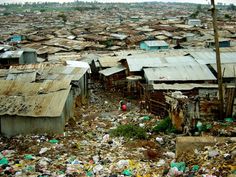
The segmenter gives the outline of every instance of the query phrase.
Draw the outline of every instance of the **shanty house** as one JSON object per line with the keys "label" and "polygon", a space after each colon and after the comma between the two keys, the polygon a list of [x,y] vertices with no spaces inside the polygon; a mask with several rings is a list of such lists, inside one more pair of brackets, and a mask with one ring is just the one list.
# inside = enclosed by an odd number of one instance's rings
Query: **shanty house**
{"label": "shanty house", "polygon": [[[216,56],[215,52],[206,52],[208,51],[204,52],[205,51],[201,52],[190,52],[190,55],[200,64],[216,64]],[[224,63],[236,63],[236,52],[222,52],[221,55],[221,61],[222,65]]]}
{"label": "shanty house", "polygon": [[169,46],[165,41],[159,40],[153,40],[151,41],[144,41],[140,43],[140,48],[144,50],[157,50],[168,49],[169,47]]}
{"label": "shanty house", "polygon": [[199,19],[188,19],[187,24],[191,26],[200,26],[201,24],[201,20]]}
{"label": "shanty house", "polygon": [[3,53],[0,54],[0,63],[2,66],[3,67],[8,68],[12,65],[24,64],[22,63],[24,63],[23,52],[22,50],[18,51],[7,51]]}
{"label": "shanty house", "polygon": [[[219,47],[230,47],[231,46],[230,42],[232,41],[229,39],[220,39],[219,42]],[[206,47],[210,48],[214,48],[215,46],[215,41],[213,40],[209,41],[206,42]]]}
{"label": "shanty house", "polygon": [[70,80],[59,81],[48,81],[44,83],[30,83],[18,81],[6,80],[0,80],[0,122],[1,132],[3,135],[8,137],[20,134],[48,133],[56,133],[58,134],[63,133],[66,120],[70,117],[70,114],[73,103],[73,100],[69,98],[70,87]]}
{"label": "shanty house", "polygon": [[102,76],[102,78],[104,85],[106,89],[118,89],[125,85],[126,71],[126,67],[120,64],[121,65],[119,65],[109,68],[99,71],[99,72]]}
{"label": "shanty house", "polygon": [[201,82],[212,81],[216,80],[215,76],[214,76],[206,65],[179,65],[175,66],[166,66],[162,67],[162,66],[154,68],[144,68],[144,76],[148,84],[158,83],[162,82]]}
{"label": "shanty house", "polygon": [[21,64],[33,64],[37,63],[37,55],[36,50],[29,48],[25,48],[27,49],[23,49],[23,63],[18,63]]}
{"label": "shanty house", "polygon": [[3,67],[7,68],[11,66],[11,65],[28,64],[33,64],[37,63],[37,55],[35,50],[31,49],[22,49],[24,50],[10,51],[6,51],[2,53],[0,53],[0,63]]}
{"label": "shanty house", "polygon": [[9,41],[12,43],[18,43],[22,41],[23,40],[23,36],[19,35],[15,35],[11,36],[8,40]]}
{"label": "shanty house", "polygon": [[[67,66],[65,66],[61,64],[51,64],[43,63],[31,65],[25,65],[13,66],[10,68],[6,79],[9,80],[15,80],[23,82],[40,82],[42,83],[50,81],[55,81],[62,82],[65,80],[70,80],[71,87],[70,91],[69,96],[73,101],[73,110],[77,107],[82,103],[86,103],[88,96],[88,78],[89,66],[87,63],[78,61],[66,61]],[[71,119],[74,115],[72,110],[70,113],[70,117]]]}
{"label": "shanty house", "polygon": [[195,126],[197,120],[204,119],[212,120],[213,118],[218,116],[218,104],[219,104],[217,95],[218,95],[218,84],[209,84],[203,83],[199,84],[193,83],[180,83],[169,84],[161,83],[159,84],[152,84],[151,89],[147,92],[148,102],[149,108],[151,112],[162,117],[169,116],[172,120],[173,125],[180,131],[184,131],[182,125],[192,128]]}

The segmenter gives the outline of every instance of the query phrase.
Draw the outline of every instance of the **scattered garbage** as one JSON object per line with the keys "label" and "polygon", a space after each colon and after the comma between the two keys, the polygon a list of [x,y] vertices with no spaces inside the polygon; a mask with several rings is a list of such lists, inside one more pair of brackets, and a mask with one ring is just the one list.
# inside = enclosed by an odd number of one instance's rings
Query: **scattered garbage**
{"label": "scattered garbage", "polygon": [[164,144],[164,141],[162,137],[156,137],[156,141],[160,144],[162,144],[160,145]]}
{"label": "scattered garbage", "polygon": [[158,167],[162,166],[166,164],[166,161],[164,159],[160,159],[157,164]]}
{"label": "scattered garbage", "polygon": [[123,175],[128,176],[132,176],[132,171],[130,170],[124,170],[122,173]]}
{"label": "scattered garbage", "polygon": [[[235,165],[236,152],[233,140],[223,143],[217,143],[212,146],[206,146],[196,150],[191,154],[186,154],[178,159],[175,157],[175,140],[177,135],[170,131],[172,127],[170,118],[161,119],[157,116],[150,114],[138,112],[139,108],[132,101],[132,109],[129,108],[127,103],[127,111],[122,111],[117,109],[120,98],[113,97],[107,92],[108,96],[97,96],[95,102],[87,106],[81,106],[79,110],[80,119],[76,120],[73,125],[68,124],[65,129],[63,135],[30,135],[24,136],[20,135],[7,139],[0,136],[0,176],[38,176],[40,177],[53,176],[63,177],[68,176],[88,176],[93,177],[98,176],[117,177],[128,176],[145,177],[168,176],[212,176],[223,176],[236,173]],[[202,127],[197,130],[203,130],[205,125],[211,130],[226,130],[234,130],[229,123],[227,126],[210,122],[206,124],[202,123]],[[235,125],[235,121],[231,124]]]}
{"label": "scattered garbage", "polygon": [[147,121],[151,119],[149,115],[148,117],[147,115],[142,118],[144,119],[142,120]]}
{"label": "scattered garbage", "polygon": [[198,121],[196,125],[196,126],[198,130],[198,132],[201,132],[202,131],[202,127],[203,125],[201,121]]}
{"label": "scattered garbage", "polygon": [[214,157],[220,154],[219,153],[217,150],[210,150],[208,153],[209,158],[210,157]]}
{"label": "scattered garbage", "polygon": [[32,160],[36,158],[32,155],[30,154],[29,154],[28,154],[23,157],[27,160]]}
{"label": "scattered garbage", "polygon": [[50,149],[48,148],[41,148],[40,152],[38,153],[41,154],[42,154],[48,151]]}
{"label": "scattered garbage", "polygon": [[0,161],[0,165],[8,165],[8,163],[9,163],[7,158],[3,157]]}
{"label": "scattered garbage", "polygon": [[58,140],[54,139],[48,141],[51,142],[49,143],[55,144],[59,142]]}
{"label": "scattered garbage", "polygon": [[198,165],[194,165],[192,168],[192,171],[197,172],[199,170],[199,166]]}
{"label": "scattered garbage", "polygon": [[185,162],[171,162],[170,167],[173,168],[177,168],[178,171],[183,172],[185,171],[186,166]]}
{"label": "scattered garbage", "polygon": [[165,153],[164,154],[164,155],[173,159],[175,158],[175,153],[171,152],[167,152]]}
{"label": "scattered garbage", "polygon": [[224,118],[225,122],[231,123],[235,121],[234,120],[233,118],[225,118],[225,120]]}

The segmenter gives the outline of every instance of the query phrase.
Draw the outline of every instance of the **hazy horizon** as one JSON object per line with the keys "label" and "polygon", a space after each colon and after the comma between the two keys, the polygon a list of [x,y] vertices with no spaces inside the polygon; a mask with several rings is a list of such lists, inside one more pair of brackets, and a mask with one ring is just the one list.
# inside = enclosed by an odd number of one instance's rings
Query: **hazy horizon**
{"label": "hazy horizon", "polygon": [[[0,3],[0,4],[7,3],[17,3],[34,2],[57,2],[61,3],[66,2],[73,2],[76,0],[1,0]],[[210,3],[210,0],[198,0],[196,3],[196,0],[157,0],[157,2],[179,2],[183,3],[187,2],[192,3],[206,4]],[[98,2],[102,2],[106,3],[113,2],[143,2],[154,1],[152,0],[96,0]],[[236,3],[235,0],[215,0],[215,3],[219,3],[217,2],[229,4],[231,3],[235,4]],[[94,0],[83,0],[89,2],[93,2]],[[78,1],[83,1],[81,0],[80,0]]]}

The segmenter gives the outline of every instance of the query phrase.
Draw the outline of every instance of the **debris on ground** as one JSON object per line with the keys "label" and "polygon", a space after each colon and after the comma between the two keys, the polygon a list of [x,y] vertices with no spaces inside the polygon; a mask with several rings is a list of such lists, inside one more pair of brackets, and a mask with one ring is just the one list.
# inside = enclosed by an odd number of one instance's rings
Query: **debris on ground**
{"label": "debris on ground", "polygon": [[[181,135],[166,130],[173,128],[168,126],[169,118],[162,120],[157,116],[147,113],[147,111],[140,112],[138,104],[133,100],[131,100],[132,107],[126,110],[118,109],[121,96],[115,93],[103,92],[98,90],[93,92],[92,98],[93,102],[81,107],[77,112],[80,117],[68,123],[64,133],[60,135],[39,135],[17,136],[9,138],[0,137],[0,176],[57,176],[61,177],[66,176],[97,176],[101,177],[130,176],[144,177],[169,176],[225,176],[236,173],[236,150],[235,141],[220,143],[210,146],[206,146],[195,150],[193,154],[186,154],[177,159],[175,155],[176,137]],[[231,129],[235,122],[231,122],[232,126],[225,122],[228,126],[223,126],[217,123],[212,123],[212,127],[208,132],[215,131],[215,127],[219,127],[222,132],[224,128]]]}

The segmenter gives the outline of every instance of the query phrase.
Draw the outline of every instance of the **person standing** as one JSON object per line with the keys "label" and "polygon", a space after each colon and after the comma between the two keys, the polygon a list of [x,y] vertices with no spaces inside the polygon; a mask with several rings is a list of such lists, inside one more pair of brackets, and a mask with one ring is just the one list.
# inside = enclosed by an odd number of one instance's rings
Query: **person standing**
{"label": "person standing", "polygon": [[126,106],[127,104],[127,110],[130,111],[131,109],[131,102],[132,101],[128,100]]}

